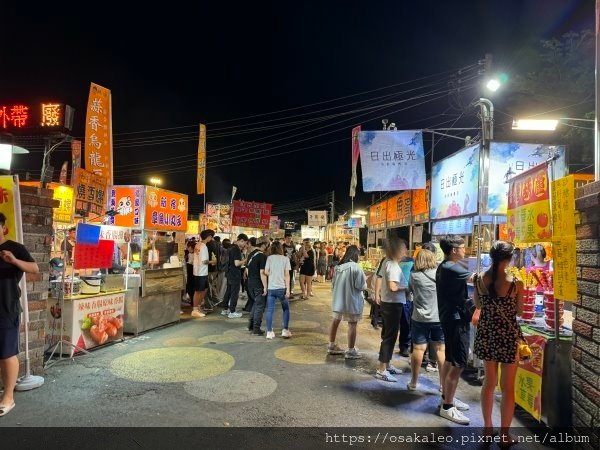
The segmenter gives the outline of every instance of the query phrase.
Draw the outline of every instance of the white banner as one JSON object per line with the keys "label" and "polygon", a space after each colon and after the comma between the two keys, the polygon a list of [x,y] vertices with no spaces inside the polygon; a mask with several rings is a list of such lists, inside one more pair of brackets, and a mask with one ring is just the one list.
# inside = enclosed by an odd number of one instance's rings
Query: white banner
{"label": "white banner", "polygon": [[309,210],[308,213],[308,225],[311,226],[326,226],[327,224],[327,212],[325,211],[313,211]]}
{"label": "white banner", "polygon": [[301,225],[301,233],[302,239],[310,239],[319,240],[320,238],[320,232],[319,227],[309,226],[305,225]]}

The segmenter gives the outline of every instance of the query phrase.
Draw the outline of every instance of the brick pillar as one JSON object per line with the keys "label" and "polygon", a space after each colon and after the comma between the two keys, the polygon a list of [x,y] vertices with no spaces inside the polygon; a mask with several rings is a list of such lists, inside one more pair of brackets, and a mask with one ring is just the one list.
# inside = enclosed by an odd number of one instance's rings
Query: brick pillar
{"label": "brick pillar", "polygon": [[[24,245],[37,263],[41,271],[37,274],[26,274],[30,325],[29,326],[29,354],[32,373],[41,375],[43,371],[43,360],[45,344],[45,329],[49,280],[49,262],[51,250],[52,225],[53,221],[52,207],[58,207],[58,201],[52,199],[53,190],[21,186],[20,188]],[[20,374],[24,374],[25,366],[25,345],[24,324],[21,324],[21,352],[18,357],[20,364]]]}
{"label": "brick pillar", "polygon": [[596,443],[599,437],[600,417],[600,228],[600,182],[595,182],[576,189],[576,207],[580,214],[580,223],[577,227],[577,261],[578,301],[573,306],[573,331],[574,337],[572,350],[573,366],[573,424],[577,427],[594,428]]}

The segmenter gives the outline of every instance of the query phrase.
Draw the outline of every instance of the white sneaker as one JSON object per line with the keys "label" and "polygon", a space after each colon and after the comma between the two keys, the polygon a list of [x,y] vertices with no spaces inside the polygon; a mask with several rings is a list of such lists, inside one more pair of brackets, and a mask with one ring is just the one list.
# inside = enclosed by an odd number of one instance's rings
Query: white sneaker
{"label": "white sneaker", "polygon": [[266,335],[266,339],[271,340],[275,338],[275,335],[274,331],[267,331]]}
{"label": "white sneaker", "polygon": [[409,382],[408,384],[407,382],[407,390],[410,391],[415,391],[417,390],[417,386],[416,384],[414,385]]}
{"label": "white sneaker", "polygon": [[438,368],[434,366],[430,363],[428,363],[425,369],[428,372],[438,372],[439,370]]}
{"label": "white sneaker", "polygon": [[230,313],[228,309],[224,309],[223,311],[222,309],[221,315],[224,316],[228,316]]}
{"label": "white sneaker", "polygon": [[384,381],[391,382],[397,382],[396,378],[392,376],[388,370],[381,372],[377,369],[375,377]]}
{"label": "white sneaker", "polygon": [[229,319],[241,318],[242,317],[242,313],[238,312],[232,312],[234,313],[229,313],[228,316]]}
{"label": "white sneaker", "polygon": [[283,329],[281,335],[281,337],[287,339],[291,337],[292,335],[289,329]]}
{"label": "white sneaker", "polygon": [[390,364],[387,368],[387,372],[394,375],[401,374],[403,373],[403,370],[401,369],[396,368],[392,365]]}
{"label": "white sneaker", "polygon": [[444,407],[440,407],[439,413],[441,417],[445,418],[456,423],[463,425],[470,425],[470,419],[463,414],[454,406],[446,410],[442,408]]}
{"label": "white sneaker", "polygon": [[[455,397],[454,400],[454,405],[458,411],[468,411],[470,408],[470,406],[462,401]],[[441,397],[438,405],[441,409],[441,407],[443,403],[443,399]]]}
{"label": "white sneaker", "polygon": [[191,317],[196,318],[201,318],[206,316],[207,315],[203,313],[198,310],[193,310],[191,314]]}
{"label": "white sneaker", "polygon": [[345,359],[358,359],[362,358],[362,353],[361,355],[358,351],[358,348],[354,347],[356,348],[348,349],[345,353]]}

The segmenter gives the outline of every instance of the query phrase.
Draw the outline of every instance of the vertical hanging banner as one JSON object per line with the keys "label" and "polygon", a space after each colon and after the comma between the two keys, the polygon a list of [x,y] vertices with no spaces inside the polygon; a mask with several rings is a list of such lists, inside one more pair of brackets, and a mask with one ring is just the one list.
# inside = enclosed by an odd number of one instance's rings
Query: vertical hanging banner
{"label": "vertical hanging banner", "polygon": [[406,131],[359,131],[359,138],[360,158],[363,182],[363,191],[368,192],[425,189],[426,185],[426,179],[425,162],[422,132],[413,130]]}
{"label": "vertical hanging banner", "polygon": [[5,226],[7,230],[6,239],[10,240],[17,241],[17,235],[16,231],[17,225],[15,221],[15,201],[19,201],[21,200],[16,198],[18,191],[13,176],[9,175],[5,176],[0,176],[0,212],[6,216],[6,221]]}
{"label": "vertical hanging banner", "polygon": [[91,83],[86,115],[85,142],[85,168],[89,171],[101,176],[107,179],[109,185],[113,185],[112,136],[111,93],[108,89],[93,83]]}
{"label": "vertical hanging banner", "polygon": [[75,173],[77,169],[81,168],[81,140],[73,140],[71,143],[72,162],[71,173],[71,185],[74,185]]}
{"label": "vertical hanging banner", "polygon": [[552,181],[552,211],[553,231],[552,242],[553,246],[554,276],[553,280],[555,297],[560,300],[577,302],[576,239],[575,218],[576,214],[575,205],[575,180],[573,175]]}
{"label": "vertical hanging banner", "polygon": [[508,211],[507,218],[509,239],[516,243],[528,243],[549,242],[552,235],[550,219],[550,205],[549,200],[550,188],[548,180],[547,162],[512,178],[509,182]]}
{"label": "vertical hanging banner", "polygon": [[206,171],[206,127],[204,124],[200,124],[199,138],[198,149],[197,172],[197,195],[205,195]]}
{"label": "vertical hanging banner", "polygon": [[355,197],[357,184],[357,175],[356,170],[359,157],[360,153],[359,138],[359,134],[361,130],[361,125],[352,128],[352,156],[351,154],[352,162],[352,173],[350,187],[350,197]]}
{"label": "vertical hanging banner", "polygon": [[65,161],[62,166],[61,169],[59,179],[59,184],[66,185],[67,181],[68,165],[68,161]]}

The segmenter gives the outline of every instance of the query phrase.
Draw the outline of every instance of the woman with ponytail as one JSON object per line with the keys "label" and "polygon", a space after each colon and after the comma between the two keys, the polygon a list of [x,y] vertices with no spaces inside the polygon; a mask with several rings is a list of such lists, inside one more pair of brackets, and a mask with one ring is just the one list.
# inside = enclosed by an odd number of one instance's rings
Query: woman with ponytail
{"label": "woman with ponytail", "polygon": [[481,311],[474,347],[474,352],[484,363],[485,378],[481,393],[481,403],[486,435],[493,435],[492,412],[494,401],[494,393],[497,382],[499,365],[501,365],[501,375],[500,384],[502,393],[501,408],[501,429],[502,445],[510,445],[514,442],[508,432],[514,413],[514,386],[517,367],[517,348],[521,331],[515,317],[523,311],[523,283],[506,274],[506,270],[510,265],[514,251],[513,244],[502,241],[496,241],[489,252],[493,264],[489,270],[477,275],[475,282],[474,302]]}

